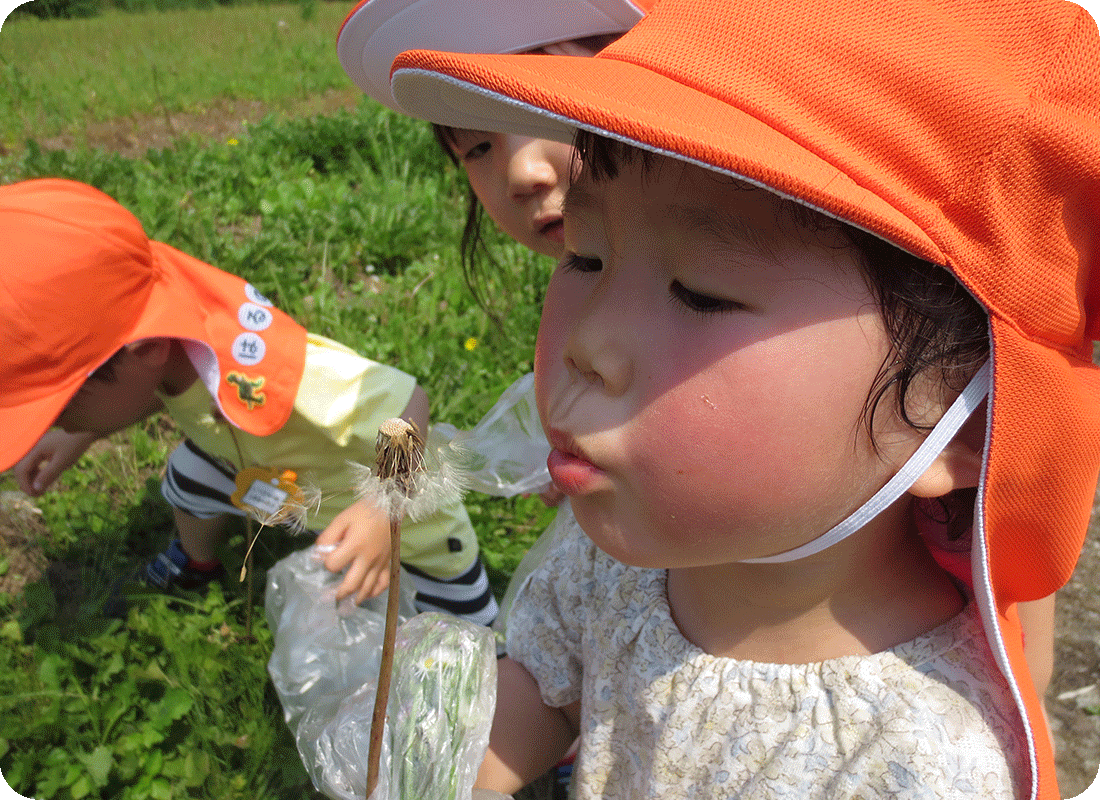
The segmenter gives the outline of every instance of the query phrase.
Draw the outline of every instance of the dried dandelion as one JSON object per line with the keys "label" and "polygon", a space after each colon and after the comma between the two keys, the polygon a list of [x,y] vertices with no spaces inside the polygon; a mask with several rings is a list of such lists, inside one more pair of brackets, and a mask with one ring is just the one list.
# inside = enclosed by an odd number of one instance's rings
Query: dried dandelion
{"label": "dried dandelion", "polygon": [[390,524],[391,544],[390,578],[385,629],[369,742],[366,796],[368,800],[378,783],[381,748],[392,673],[393,651],[397,628],[400,568],[400,527],[402,518],[416,492],[417,478],[424,470],[424,444],[414,423],[398,418],[385,420],[379,428],[376,446],[376,477],[380,491],[377,504],[387,512]]}
{"label": "dried dandelion", "polygon": [[[469,455],[459,443],[452,441],[441,445],[423,444],[419,458],[420,467],[412,473],[410,490],[405,483],[399,481],[379,463],[373,468],[349,461],[352,472],[356,499],[366,499],[391,516],[407,517],[414,521],[420,521],[443,507],[460,501],[468,488],[467,482]],[[382,449],[382,432],[380,428],[379,441]]]}

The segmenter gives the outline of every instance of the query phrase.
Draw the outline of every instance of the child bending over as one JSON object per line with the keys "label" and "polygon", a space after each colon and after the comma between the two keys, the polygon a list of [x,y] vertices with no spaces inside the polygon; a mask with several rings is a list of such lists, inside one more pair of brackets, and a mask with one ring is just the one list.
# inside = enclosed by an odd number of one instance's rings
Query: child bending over
{"label": "child bending over", "polygon": [[581,170],[565,201],[565,256],[547,289],[536,360],[537,406],[552,447],[550,473],[576,513],[544,564],[528,577],[512,608],[491,742],[478,783],[511,792],[553,764],[578,734],[577,798],[1058,797],[1052,753],[1022,645],[1017,604],[1051,595],[1070,576],[1084,537],[1100,462],[1100,377],[1090,358],[1100,327],[1095,202],[1100,193],[1100,37],[1088,13],[1064,0],[900,0],[870,5],[844,0],[751,4],[720,0],[664,0],[636,27],[593,59],[407,52],[394,62],[394,97],[408,112],[459,128],[493,127],[565,141],[580,128]]}
{"label": "child bending over", "polygon": [[[38,496],[97,439],[165,409],[187,438],[171,455],[161,491],[174,509],[179,538],[140,572],[139,580],[164,589],[200,587],[224,573],[216,554],[228,514],[244,515],[247,508],[270,510],[249,491],[290,471],[322,491],[320,504],[304,522],[321,533],[317,543],[334,546],[324,563],[333,572],[347,571],[336,595],[364,600],[383,591],[388,583],[389,527],[387,517],[366,501],[353,502],[351,461],[373,464],[378,423],[400,415],[427,429],[428,399],[411,375],[362,357],[337,342],[305,331],[248,283],[159,242],[148,241],[139,222],[118,203],[92,187],[66,180],[36,180],[0,187],[0,226],[6,246],[0,278],[0,315],[5,319],[0,391],[7,400],[0,414],[0,470],[12,467],[23,491]],[[420,609],[449,611],[485,625],[493,621],[497,610],[466,509],[458,502],[422,520],[404,524],[401,561],[412,576]]]}

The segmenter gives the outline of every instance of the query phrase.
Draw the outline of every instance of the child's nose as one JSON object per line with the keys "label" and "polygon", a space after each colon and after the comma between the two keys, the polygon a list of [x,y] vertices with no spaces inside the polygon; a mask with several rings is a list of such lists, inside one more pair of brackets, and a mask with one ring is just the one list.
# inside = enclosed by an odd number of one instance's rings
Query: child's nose
{"label": "child's nose", "polygon": [[557,184],[557,174],[552,165],[545,156],[539,140],[531,140],[524,137],[510,137],[516,141],[510,142],[510,154],[507,177],[509,193],[514,197],[521,199],[551,188]]}
{"label": "child's nose", "polygon": [[634,378],[634,359],[630,342],[643,342],[645,337],[638,332],[633,332],[624,313],[625,305],[605,295],[592,298],[582,311],[569,337],[564,354],[566,363],[586,380],[599,385],[606,394],[616,396],[624,394]]}

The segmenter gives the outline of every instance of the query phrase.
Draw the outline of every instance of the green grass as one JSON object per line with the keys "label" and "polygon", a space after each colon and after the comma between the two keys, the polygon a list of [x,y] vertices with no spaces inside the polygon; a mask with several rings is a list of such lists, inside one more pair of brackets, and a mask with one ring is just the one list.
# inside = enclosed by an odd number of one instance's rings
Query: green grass
{"label": "green grass", "polygon": [[[479,419],[507,385],[531,368],[541,292],[551,264],[498,235],[489,239],[502,268],[493,285],[505,321],[498,327],[476,306],[462,278],[456,247],[465,204],[460,179],[438,151],[426,124],[402,118],[366,100],[353,109],[313,118],[264,117],[232,142],[189,138],[134,159],[94,149],[51,150],[34,142],[0,157],[0,182],[57,175],[89,182],[110,193],[142,219],[149,234],[248,279],[307,327],[416,375],[433,400],[432,417],[467,428]],[[161,549],[171,535],[170,517],[157,488],[166,453],[179,440],[171,423],[162,417],[115,436],[90,452],[28,516],[6,511],[0,494],[0,523],[35,542],[54,566],[17,595],[0,593],[0,772],[21,795],[42,798],[306,798],[314,796],[265,673],[272,642],[261,617],[262,590],[250,597],[242,584],[176,608],[154,598],[136,601],[125,624],[104,619],[99,607],[113,580]],[[5,24],[0,36],[3,79],[23,81],[18,98],[0,91],[0,119],[19,118],[15,136],[78,129],[90,119],[212,104],[227,96],[270,98],[272,108],[339,82],[332,41],[346,9],[322,4],[313,22],[302,23],[295,5]],[[551,515],[535,498],[508,500],[471,496],[467,502],[498,595],[521,556]],[[307,540],[266,531],[256,552],[255,585],[262,588],[264,570]],[[240,525],[222,552],[231,575],[240,567],[246,534]],[[158,52],[159,96],[151,81],[152,52]],[[0,552],[1,578],[15,554]],[[0,476],[0,493],[15,489],[9,477]]]}
{"label": "green grass", "polygon": [[335,32],[352,6],[351,2],[312,4],[313,13],[303,14],[299,5],[249,5],[155,13],[125,13],[113,10],[92,19],[45,20],[24,16],[7,20],[0,29],[0,140],[10,146],[28,137],[45,137],[65,131],[82,130],[88,123],[108,119],[200,110],[219,100],[260,100],[278,110],[330,89],[352,87],[336,59]]}

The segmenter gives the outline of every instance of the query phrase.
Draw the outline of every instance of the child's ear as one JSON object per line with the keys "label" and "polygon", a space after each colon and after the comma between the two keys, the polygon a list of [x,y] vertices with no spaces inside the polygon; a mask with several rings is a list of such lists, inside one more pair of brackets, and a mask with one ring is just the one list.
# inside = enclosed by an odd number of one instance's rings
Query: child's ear
{"label": "child's ear", "polygon": [[128,344],[124,348],[128,353],[138,359],[147,366],[157,368],[167,363],[171,352],[172,340],[164,338],[149,338]]}
{"label": "child's ear", "polygon": [[918,497],[927,498],[941,497],[958,489],[975,487],[978,485],[982,466],[982,454],[957,439],[947,445],[933,463],[917,480],[909,489],[909,493]]}
{"label": "child's ear", "polygon": [[909,493],[918,497],[929,498],[941,497],[957,489],[977,487],[981,475],[986,423],[985,407],[984,403],[968,421],[932,464],[910,488]]}

